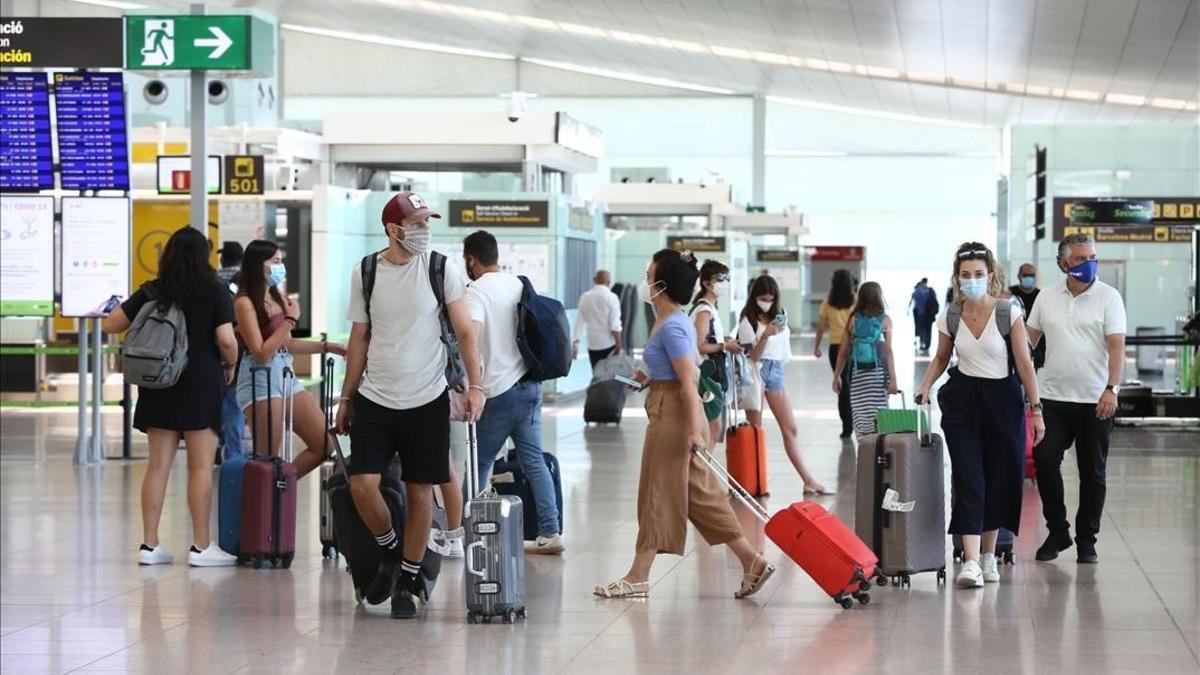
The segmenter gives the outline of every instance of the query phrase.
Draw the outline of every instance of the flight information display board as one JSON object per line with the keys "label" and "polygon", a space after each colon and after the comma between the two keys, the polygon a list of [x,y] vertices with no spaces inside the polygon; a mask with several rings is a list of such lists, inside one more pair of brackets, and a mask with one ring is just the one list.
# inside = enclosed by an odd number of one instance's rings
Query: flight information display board
{"label": "flight information display board", "polygon": [[130,190],[128,137],[122,73],[100,72],[95,73],[58,73],[54,74],[57,130],[62,188],[68,190]]}
{"label": "flight information display board", "polygon": [[0,73],[0,191],[13,192],[32,192],[54,188],[49,96],[46,73]]}

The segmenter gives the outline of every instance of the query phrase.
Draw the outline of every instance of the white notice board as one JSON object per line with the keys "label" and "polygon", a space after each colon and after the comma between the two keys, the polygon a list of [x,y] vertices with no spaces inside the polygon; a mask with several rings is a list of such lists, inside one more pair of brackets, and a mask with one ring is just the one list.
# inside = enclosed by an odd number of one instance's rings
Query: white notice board
{"label": "white notice board", "polygon": [[130,200],[125,197],[62,197],[61,308],[63,317],[93,316],[114,294],[125,300],[130,294]]}
{"label": "white notice board", "polygon": [[[550,249],[548,244],[530,243],[498,242],[498,254],[501,271],[528,277],[538,294],[550,294],[549,263]],[[449,263],[458,266],[460,270],[464,269],[462,254],[463,246],[461,242],[453,243],[434,243],[432,248],[446,255]]]}
{"label": "white notice board", "polygon": [[0,200],[0,316],[51,316],[54,312],[54,197],[48,196],[4,195]]}
{"label": "white notice board", "polygon": [[778,284],[781,290],[801,290],[801,277],[798,263],[787,267],[775,267],[767,268],[767,273],[774,277]]}

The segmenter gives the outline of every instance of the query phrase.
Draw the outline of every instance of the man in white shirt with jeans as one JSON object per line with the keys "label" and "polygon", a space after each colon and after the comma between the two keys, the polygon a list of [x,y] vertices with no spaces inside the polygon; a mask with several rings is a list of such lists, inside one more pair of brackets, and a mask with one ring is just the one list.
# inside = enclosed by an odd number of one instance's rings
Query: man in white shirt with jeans
{"label": "man in white shirt with jeans", "polygon": [[620,300],[610,289],[611,277],[607,270],[600,270],[595,273],[593,288],[582,294],[578,302],[576,322],[573,331],[573,358],[577,353],[580,334],[586,330],[589,358],[593,368],[601,361],[611,355],[621,354],[622,326]]}
{"label": "man in white shirt with jeans", "polygon": [[[449,401],[446,369],[449,351],[442,340],[441,309],[434,292],[430,266],[428,218],[439,218],[417,194],[400,192],[385,204],[381,216],[389,246],[376,256],[373,284],[358,264],[352,272],[348,316],[352,324],[337,422],[339,432],[350,432],[352,452],[348,460],[349,484],[356,509],[384,553],[376,576],[362,594],[370,605],[392,598],[392,618],[413,618],[416,614],[415,598],[429,599],[419,575],[432,524],[433,486],[450,482],[449,428]],[[446,265],[442,288],[446,312],[461,345],[468,378],[466,409],[471,419],[477,419],[484,406],[475,334],[466,308],[464,279],[455,266]],[[407,497],[407,519],[403,526],[403,538],[397,537],[388,507],[379,490],[381,477],[398,453]],[[369,301],[365,296],[365,282],[371,284]]]}
{"label": "man in white shirt with jeans", "polygon": [[1065,279],[1041,291],[1027,321],[1031,343],[1035,348],[1044,335],[1047,342],[1045,364],[1039,372],[1039,387],[1044,408],[1045,436],[1034,452],[1038,487],[1050,535],[1035,554],[1038,561],[1052,561],[1072,544],[1065,503],[1061,464],[1066,449],[1075,446],[1080,479],[1080,503],[1076,518],[1077,559],[1079,563],[1098,563],[1095,545],[1106,494],[1106,461],[1125,358],[1126,312],[1118,291],[1096,279],[1098,264],[1094,242],[1087,234],[1066,236],[1059,244],[1057,258]]}
{"label": "man in white shirt with jeans", "polygon": [[[467,274],[471,281],[466,294],[470,318],[474,325],[483,370],[482,387],[488,403],[477,423],[478,479],[486,484],[496,457],[507,439],[512,437],[519,467],[530,483],[535,503],[526,506],[525,518],[536,517],[538,536],[529,549],[529,553],[560,554],[563,550],[554,482],[544,458],[541,443],[542,385],[526,378],[528,370],[517,346],[517,306],[522,297],[523,283],[518,277],[501,271],[498,262],[498,247],[495,236],[481,230],[466,237],[463,243],[463,257]],[[465,486],[467,494],[476,493],[483,485]]]}

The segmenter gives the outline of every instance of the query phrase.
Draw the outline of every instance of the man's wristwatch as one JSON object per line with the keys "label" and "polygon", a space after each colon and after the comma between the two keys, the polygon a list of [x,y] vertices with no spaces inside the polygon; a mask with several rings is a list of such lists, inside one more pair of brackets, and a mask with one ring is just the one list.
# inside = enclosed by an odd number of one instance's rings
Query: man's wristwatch
{"label": "man's wristwatch", "polygon": [[1112,392],[1114,395],[1119,396],[1120,389],[1119,385],[1110,384],[1105,386],[1105,391]]}

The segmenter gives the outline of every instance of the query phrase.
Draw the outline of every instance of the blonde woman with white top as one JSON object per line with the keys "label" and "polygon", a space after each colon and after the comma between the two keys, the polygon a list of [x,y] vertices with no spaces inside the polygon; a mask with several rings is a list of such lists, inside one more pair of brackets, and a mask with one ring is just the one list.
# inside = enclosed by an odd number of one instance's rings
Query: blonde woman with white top
{"label": "blonde woman with white top", "polygon": [[[1024,400],[1026,395],[1033,410],[1034,440],[1039,443],[1045,432],[1037,382],[1021,311],[1008,300],[999,298],[1001,286],[993,253],[978,242],[968,242],[959,247],[954,264],[955,305],[936,320],[943,338],[916,397],[920,402],[928,399],[931,387],[947,368],[953,350],[957,356],[957,366],[950,370],[950,379],[938,392],[943,429],[952,463],[953,502],[949,533],[962,536],[965,561],[955,583],[962,588],[977,588],[1000,581],[995,549],[999,527],[1019,532],[1024,470],[1025,421]],[[1008,320],[1010,328],[1007,342],[998,327],[999,320]],[[952,313],[962,316],[958,326],[951,327],[946,317]]]}

